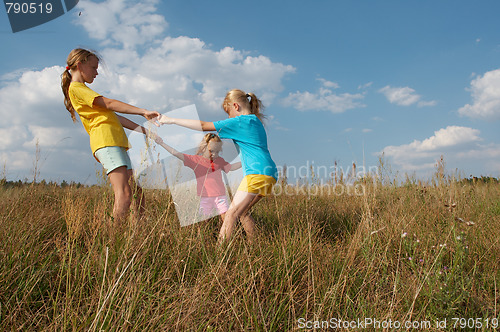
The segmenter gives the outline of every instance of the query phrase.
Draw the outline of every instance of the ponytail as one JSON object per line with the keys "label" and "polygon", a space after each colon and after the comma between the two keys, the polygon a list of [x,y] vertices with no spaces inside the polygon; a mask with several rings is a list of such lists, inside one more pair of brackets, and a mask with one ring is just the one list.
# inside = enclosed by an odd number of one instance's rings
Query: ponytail
{"label": "ponytail", "polygon": [[75,110],[73,106],[69,97],[69,87],[72,80],[72,76],[70,70],[77,70],[77,64],[80,63],[86,62],[90,56],[95,56],[100,62],[100,58],[95,52],[84,49],[78,48],[71,51],[67,59],[67,65],[64,71],[61,76],[61,86],[64,96],[64,103],[66,108],[69,112],[73,121],[76,122]]}
{"label": "ponytail", "polygon": [[61,76],[61,86],[64,96],[64,104],[66,108],[70,113],[73,122],[77,122],[76,121],[75,111],[71,103],[69,96],[69,87],[72,79],[72,75],[67,67],[66,69]]}
{"label": "ponytail", "polygon": [[250,98],[249,102],[250,108],[250,112],[255,115],[262,121],[265,117],[265,116],[262,112],[264,108],[264,107],[261,100],[257,98],[257,96],[253,93],[247,93],[245,98]]}

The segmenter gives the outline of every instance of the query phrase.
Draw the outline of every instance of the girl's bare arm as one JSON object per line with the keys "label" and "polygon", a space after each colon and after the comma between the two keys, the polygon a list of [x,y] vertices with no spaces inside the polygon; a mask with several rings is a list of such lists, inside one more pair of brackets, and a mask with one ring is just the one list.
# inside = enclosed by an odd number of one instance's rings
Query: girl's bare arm
{"label": "girl's bare arm", "polygon": [[117,100],[108,98],[101,96],[95,98],[93,104],[103,108],[116,112],[127,114],[131,114],[144,116],[148,120],[153,121],[158,127],[159,125],[155,120],[161,116],[158,112],[154,111],[149,111],[145,109],[139,108]]}
{"label": "girl's bare arm", "polygon": [[141,133],[149,137],[154,140],[157,136],[156,134],[140,125],[124,117],[117,114],[117,116],[122,126],[127,129]]}
{"label": "girl's bare arm", "polygon": [[173,118],[163,115],[162,114],[158,121],[162,124],[174,124],[191,129],[201,131],[215,131],[215,127],[213,123],[214,122],[209,122],[189,119],[185,119]]}
{"label": "girl's bare arm", "polygon": [[242,166],[241,162],[239,162],[231,164],[230,172],[231,171],[233,171],[238,169],[242,167]]}
{"label": "girl's bare arm", "polygon": [[156,140],[155,138],[155,142],[161,146],[170,153],[174,156],[182,161],[184,161],[184,154],[181,153],[172,147],[163,142],[163,141],[160,137],[157,136]]}

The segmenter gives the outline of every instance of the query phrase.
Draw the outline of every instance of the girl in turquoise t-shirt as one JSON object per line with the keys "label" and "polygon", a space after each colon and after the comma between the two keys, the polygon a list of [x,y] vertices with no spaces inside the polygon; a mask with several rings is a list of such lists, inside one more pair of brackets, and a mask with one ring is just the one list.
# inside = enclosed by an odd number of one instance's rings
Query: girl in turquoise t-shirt
{"label": "girl in turquoise t-shirt", "polygon": [[263,107],[262,103],[254,93],[246,93],[242,90],[234,89],[227,93],[222,105],[223,110],[228,114],[229,118],[225,120],[214,122],[209,122],[194,120],[173,118],[162,115],[158,122],[165,124],[175,124],[195,130],[206,131],[217,131],[221,139],[232,139],[238,148],[245,177],[242,181],[225,216],[219,235],[220,242],[230,238],[234,231],[236,222],[239,218],[250,241],[255,235],[255,222],[250,213],[250,209],[264,196],[270,194],[277,179],[277,169],[268,149],[266,132],[261,121],[263,117],[262,111]]}

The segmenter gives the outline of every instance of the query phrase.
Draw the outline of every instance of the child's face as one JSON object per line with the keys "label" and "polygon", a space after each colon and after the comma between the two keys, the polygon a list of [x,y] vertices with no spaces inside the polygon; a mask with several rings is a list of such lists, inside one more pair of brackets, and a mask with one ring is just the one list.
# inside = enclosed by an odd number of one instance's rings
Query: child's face
{"label": "child's face", "polygon": [[207,158],[215,159],[218,157],[221,150],[221,144],[220,142],[210,141],[207,145],[207,147],[204,153],[204,156]]}
{"label": "child's face", "polygon": [[229,101],[225,103],[224,109],[228,115],[229,118],[233,118],[239,115],[240,115],[238,111],[240,105],[234,102]]}
{"label": "child's face", "polygon": [[99,63],[97,57],[93,56],[90,56],[85,62],[81,62],[78,64],[78,68],[84,81],[89,84],[93,82],[95,78],[98,74],[98,71],[97,71]]}

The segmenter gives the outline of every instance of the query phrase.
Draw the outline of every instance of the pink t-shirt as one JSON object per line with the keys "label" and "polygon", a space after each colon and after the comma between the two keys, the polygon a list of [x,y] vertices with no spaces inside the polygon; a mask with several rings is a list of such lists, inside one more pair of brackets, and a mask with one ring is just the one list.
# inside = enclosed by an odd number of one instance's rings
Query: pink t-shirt
{"label": "pink t-shirt", "polygon": [[207,197],[211,197],[222,196],[226,194],[224,183],[223,183],[221,171],[224,170],[226,173],[230,171],[231,165],[222,158],[218,157],[213,161],[200,155],[193,155],[183,154],[184,158],[184,165],[194,170],[197,181],[197,192],[198,196]]}

